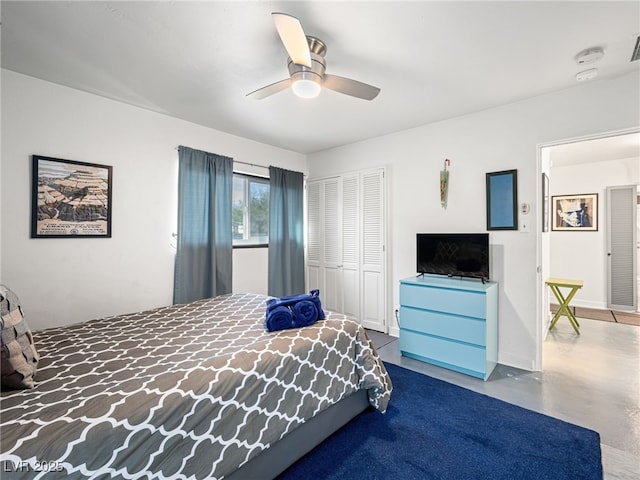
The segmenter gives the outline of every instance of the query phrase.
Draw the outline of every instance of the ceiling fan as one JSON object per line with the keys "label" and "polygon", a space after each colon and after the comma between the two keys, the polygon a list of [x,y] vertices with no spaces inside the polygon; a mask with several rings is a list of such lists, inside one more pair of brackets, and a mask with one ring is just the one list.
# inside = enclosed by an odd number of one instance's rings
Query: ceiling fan
{"label": "ceiling fan", "polygon": [[262,99],[290,87],[297,96],[304,98],[313,98],[319,95],[322,87],[344,94],[367,100],[372,100],[381,92],[379,88],[351,79],[325,73],[326,63],[324,57],[327,50],[326,45],[318,38],[306,35],[299,20],[295,17],[287,14],[274,12],[272,15],[276,28],[288,54],[288,67],[290,78],[266,86],[247,94],[247,98]]}

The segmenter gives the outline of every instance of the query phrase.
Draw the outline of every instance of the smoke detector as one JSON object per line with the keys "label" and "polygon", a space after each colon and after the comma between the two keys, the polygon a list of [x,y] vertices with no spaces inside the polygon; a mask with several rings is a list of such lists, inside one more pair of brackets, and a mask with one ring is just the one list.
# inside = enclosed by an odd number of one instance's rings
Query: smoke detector
{"label": "smoke detector", "polygon": [[599,60],[604,56],[604,52],[602,48],[598,47],[594,47],[582,51],[576,55],[575,60],[578,65],[584,65],[593,63]]}
{"label": "smoke detector", "polygon": [[592,69],[585,70],[578,73],[577,73],[575,77],[578,82],[581,82],[590,80],[594,78],[598,75],[598,69],[596,68],[590,68]]}

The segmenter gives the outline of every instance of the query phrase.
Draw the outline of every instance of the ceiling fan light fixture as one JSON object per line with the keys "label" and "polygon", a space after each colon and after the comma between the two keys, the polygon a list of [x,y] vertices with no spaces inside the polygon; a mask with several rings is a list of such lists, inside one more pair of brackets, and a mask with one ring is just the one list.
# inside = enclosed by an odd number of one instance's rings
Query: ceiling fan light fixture
{"label": "ceiling fan light fixture", "polygon": [[324,56],[327,50],[325,43],[316,37],[306,35],[298,19],[288,14],[273,12],[273,18],[279,35],[286,50],[289,54],[287,62],[290,77],[250,92],[247,96],[256,99],[262,99],[274,94],[290,86],[296,96],[307,99],[314,98],[318,96],[323,88],[364,100],[373,100],[381,92],[379,88],[351,79],[325,73],[326,67]]}
{"label": "ceiling fan light fixture", "polygon": [[298,72],[292,75],[291,80],[292,81],[291,88],[296,96],[307,99],[315,98],[321,93],[321,77],[312,72],[304,71],[306,72]]}

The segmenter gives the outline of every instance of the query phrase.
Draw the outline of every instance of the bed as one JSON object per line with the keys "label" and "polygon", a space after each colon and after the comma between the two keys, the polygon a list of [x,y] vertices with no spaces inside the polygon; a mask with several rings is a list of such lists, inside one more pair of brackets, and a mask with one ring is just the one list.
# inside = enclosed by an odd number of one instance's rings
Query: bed
{"label": "bed", "polygon": [[137,478],[236,478],[273,478],[366,407],[386,411],[392,388],[388,373],[361,325],[341,315],[326,311],[326,319],[304,328],[265,333],[263,325],[267,297],[253,294],[230,294],[186,304],[169,306],[138,313],[118,316],[32,333],[40,357],[34,389],[1,391],[0,461],[9,478]]}

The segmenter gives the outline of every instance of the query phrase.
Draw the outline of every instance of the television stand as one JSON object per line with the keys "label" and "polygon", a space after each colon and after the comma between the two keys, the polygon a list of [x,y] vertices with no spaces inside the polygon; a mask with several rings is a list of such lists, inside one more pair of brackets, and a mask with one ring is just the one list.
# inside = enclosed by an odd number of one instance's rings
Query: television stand
{"label": "television stand", "polygon": [[405,356],[487,380],[497,364],[498,344],[498,284],[494,282],[481,283],[471,280],[427,275],[417,278],[408,278],[400,281],[400,353]]}

